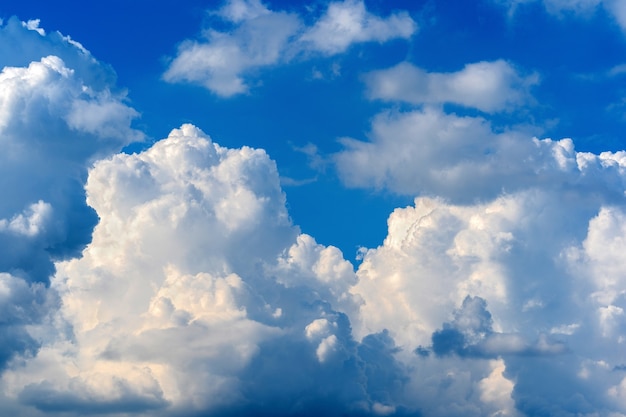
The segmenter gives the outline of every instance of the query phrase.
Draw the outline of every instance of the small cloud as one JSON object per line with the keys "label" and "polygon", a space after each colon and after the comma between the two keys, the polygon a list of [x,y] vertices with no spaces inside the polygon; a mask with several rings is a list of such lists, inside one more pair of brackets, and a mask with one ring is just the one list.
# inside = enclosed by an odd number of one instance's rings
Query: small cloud
{"label": "small cloud", "polygon": [[39,33],[39,35],[43,36],[47,35],[44,29],[39,27],[40,21],[40,19],[32,19],[34,20],[29,20],[26,22],[22,22],[23,27],[27,28],[29,30]]}
{"label": "small cloud", "polygon": [[368,73],[365,78],[370,99],[379,99],[387,101],[403,101],[415,104],[428,104],[451,103],[474,108],[489,113],[511,110],[532,100],[529,90],[532,86],[537,84],[539,80],[537,74],[521,75],[518,70],[505,60],[490,62],[481,62],[466,65],[462,70],[450,73],[429,73],[407,62],[401,63],[392,68]]}
{"label": "small cloud", "polygon": [[307,185],[313,183],[317,181],[317,177],[308,178],[297,180],[299,179],[294,179],[289,177],[281,176],[280,179],[280,183],[282,186],[293,187],[297,187]]}
{"label": "small cloud", "polygon": [[619,76],[625,73],[626,73],[626,64],[621,64],[613,67],[607,72],[608,76],[612,77]]}

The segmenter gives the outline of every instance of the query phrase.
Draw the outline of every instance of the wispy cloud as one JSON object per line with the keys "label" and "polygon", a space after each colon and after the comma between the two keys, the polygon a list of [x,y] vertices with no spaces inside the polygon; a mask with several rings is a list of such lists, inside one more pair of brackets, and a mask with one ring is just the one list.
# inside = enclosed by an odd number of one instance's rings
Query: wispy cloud
{"label": "wispy cloud", "polygon": [[298,56],[309,53],[331,56],[345,51],[353,44],[365,42],[383,42],[396,38],[409,38],[417,29],[416,23],[405,13],[399,13],[383,18],[373,15],[367,11],[363,2],[358,0],[330,3],[326,12],[311,26],[307,26],[299,14],[271,10],[258,1],[231,0],[214,14],[232,27],[227,31],[219,31],[209,27],[204,30],[202,40],[187,40],[181,43],[177,53],[163,76],[166,81],[173,82],[185,81],[202,85],[218,95],[226,97],[247,92],[250,87],[247,80],[253,70],[286,63]]}

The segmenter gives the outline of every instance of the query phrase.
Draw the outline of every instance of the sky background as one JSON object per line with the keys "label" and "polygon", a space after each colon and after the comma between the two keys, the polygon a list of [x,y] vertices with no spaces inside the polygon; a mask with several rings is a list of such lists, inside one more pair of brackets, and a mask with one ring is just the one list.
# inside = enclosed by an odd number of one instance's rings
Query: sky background
{"label": "sky background", "polygon": [[626,154],[625,150],[626,4],[623,0],[330,1],[113,1],[87,4],[61,0],[0,3],[0,249],[0,413],[27,416],[103,415],[108,416],[350,415],[449,416],[626,416]]}

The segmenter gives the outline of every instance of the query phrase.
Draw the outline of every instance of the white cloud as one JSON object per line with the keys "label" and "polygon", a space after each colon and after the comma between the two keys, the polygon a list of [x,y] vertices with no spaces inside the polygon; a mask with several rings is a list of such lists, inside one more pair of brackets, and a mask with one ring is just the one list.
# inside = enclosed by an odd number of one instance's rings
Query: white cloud
{"label": "white cloud", "polygon": [[508,62],[500,60],[491,62],[482,62],[466,65],[461,71],[450,73],[428,73],[417,67],[405,62],[388,69],[371,72],[365,76],[368,90],[368,94],[371,99],[380,99],[390,101],[404,101],[415,104],[453,103],[469,107],[473,107],[485,112],[492,112],[508,110],[528,102],[531,98],[528,89],[538,81],[536,75],[523,76]]}
{"label": "white cloud", "polygon": [[39,27],[40,23],[40,19],[34,19],[26,22],[22,22],[23,27],[36,32],[40,34],[41,36],[45,36],[46,34],[44,29]]}
{"label": "white cloud", "polygon": [[[538,187],[533,190],[517,191],[483,204],[455,205],[439,200],[416,198],[414,206],[396,210],[389,218],[389,233],[383,245],[366,252],[357,273],[359,281],[350,291],[362,300],[358,313],[350,317],[357,337],[386,329],[402,350],[398,356],[412,368],[410,384],[416,394],[415,403],[428,415],[487,415],[488,406],[515,416],[513,401],[519,412],[529,414],[546,406],[553,413],[569,409],[572,391],[593,410],[626,411],[621,405],[617,406],[599,393],[619,389],[620,379],[613,369],[621,366],[625,359],[622,350],[625,319],[623,312],[625,305],[618,274],[622,265],[624,216],[621,211],[605,206],[597,195],[589,195],[584,189],[542,190]],[[588,368],[588,380],[581,382],[576,372],[595,358],[601,358],[608,366]],[[506,378],[489,369],[487,358],[503,358]],[[481,399],[456,404],[459,409],[443,409],[443,405],[482,391]],[[486,377],[500,381],[491,389],[500,394],[487,394]],[[535,309],[524,309],[531,299],[543,301]],[[441,385],[435,402],[432,387]],[[482,407],[482,411],[471,411],[473,407]]]}
{"label": "white cloud", "polygon": [[[178,415],[199,411],[219,414],[225,410],[296,413],[294,407],[314,407],[323,413],[367,409],[381,398],[377,388],[367,386],[365,373],[377,374],[367,367],[379,360],[394,365],[392,341],[363,348],[352,338],[347,312],[356,312],[358,301],[348,291],[356,281],[356,274],[337,248],[319,246],[311,236],[301,235],[289,220],[275,165],[262,150],[222,148],[194,126],[184,125],[143,153],[131,155],[120,154],[98,162],[90,172],[86,188],[88,201],[101,218],[82,257],[58,263],[51,285],[61,298],[60,310],[51,313],[47,324],[36,327],[43,343],[35,358],[24,357],[3,374],[3,385],[9,398],[44,412],[79,410],[82,414],[135,412],[146,414]],[[295,392],[308,392],[308,398],[295,397]],[[368,335],[372,342],[384,336]],[[267,404],[267,398],[280,399]]]}
{"label": "white cloud", "polygon": [[[413,206],[395,210],[388,220],[389,233],[382,246],[365,251],[357,273],[336,248],[320,245],[310,236],[300,234],[289,220],[276,166],[261,149],[224,149],[192,125],[185,125],[140,154],[119,154],[98,162],[90,172],[87,184],[88,201],[101,219],[82,258],[59,262],[51,285],[61,299],[45,301],[55,307],[42,324],[30,326],[42,345],[36,356],[26,355],[9,364],[1,379],[8,401],[45,412],[74,410],[86,414],[178,415],[201,412],[208,415],[259,413],[293,415],[305,412],[389,415],[400,412],[439,416],[525,415],[542,408],[553,414],[570,408],[572,392],[593,410],[626,411],[614,398],[623,388],[617,371],[626,361],[622,353],[625,302],[620,290],[624,225],[621,153],[594,155],[574,152],[571,142],[533,141],[516,153],[496,153],[502,158],[525,157],[545,173],[543,180],[522,182],[511,192],[478,202],[455,204],[436,198],[417,197]],[[38,288],[5,274],[11,299],[35,297]],[[16,230],[30,230],[28,224],[36,224],[35,208],[15,219]],[[8,229],[12,218],[1,224]]]}
{"label": "white cloud", "polygon": [[[73,218],[80,211],[90,214],[84,204],[82,181],[93,158],[121,148],[125,144],[142,137],[140,133],[130,128],[130,123],[138,114],[123,102],[123,97],[116,97],[107,89],[93,92],[85,85],[73,69],[68,68],[59,57],[49,56],[33,62],[27,67],[4,67],[0,75],[0,137],[5,151],[0,156],[0,181],[7,196],[0,205],[0,218],[10,221],[9,230],[21,222],[31,231],[22,235],[29,237],[23,257],[33,257],[29,267],[13,264],[13,268],[33,269],[46,268],[45,272],[40,271],[30,278],[45,281],[52,267],[50,256],[44,252],[36,257],[32,251],[58,247],[61,254],[63,246],[70,248],[77,243],[68,242],[68,233],[73,227],[78,233],[85,218]],[[40,214],[36,221],[19,214],[34,204],[45,208],[47,213],[54,212],[54,216]],[[8,265],[17,259],[13,253],[13,258],[3,258],[0,263],[12,270]],[[75,236],[74,239],[87,239],[89,231],[86,236]],[[44,264],[34,262],[39,257]],[[21,178],[18,183],[13,178]]]}
{"label": "white cloud", "polygon": [[89,165],[97,158],[117,151],[127,143],[142,138],[142,134],[129,126],[138,113],[125,103],[125,95],[115,92],[114,75],[110,69],[97,61],[84,49],[57,32],[48,33],[39,26],[39,20],[23,22],[11,17],[0,29],[0,124],[0,187],[3,196],[0,202],[0,309],[2,313],[2,348],[0,352],[0,368],[4,369],[14,358],[14,354],[33,355],[41,344],[41,335],[35,329],[45,320],[49,310],[58,308],[58,296],[46,286],[54,269],[54,261],[77,255],[91,237],[91,230],[97,219],[92,210],[86,206],[83,187]]}
{"label": "white cloud", "polygon": [[300,25],[299,19],[295,15],[279,12],[267,11],[259,14],[239,10],[231,11],[227,15],[240,24],[231,33],[223,33],[210,29],[205,32],[206,41],[185,41],[179,46],[178,53],[163,76],[166,81],[173,82],[185,81],[200,84],[219,95],[226,97],[246,92],[249,88],[242,76],[251,69],[276,64],[281,59],[290,39],[297,31]]}
{"label": "white cloud", "polygon": [[308,49],[330,55],[341,53],[347,50],[352,44],[360,42],[384,42],[396,38],[409,38],[417,29],[417,25],[406,12],[395,13],[386,18],[381,18],[370,13],[366,10],[364,2],[359,0],[347,0],[343,2],[330,3],[326,12],[316,23],[302,34],[299,40],[306,44]]}
{"label": "white cloud", "polygon": [[368,142],[347,138],[340,140],[346,149],[334,155],[340,176],[346,185],[353,187],[387,189],[397,193],[435,195],[457,201],[495,198],[501,193],[534,186],[560,189],[570,187],[592,190],[608,201],[623,197],[626,160],[623,152],[606,152],[599,155],[576,152],[570,138],[557,141],[530,139],[523,133],[511,131],[499,133],[493,132],[489,123],[484,119],[476,117],[461,117],[433,108],[427,108],[402,113],[391,111],[376,115]]}
{"label": "white cloud", "polygon": [[[4,319],[0,355],[2,395],[0,409],[14,415],[77,414],[86,415],[386,415],[471,416],[566,415],[581,411],[606,416],[624,414],[626,302],[622,272],[626,269],[625,152],[577,153],[571,140],[532,139],[520,132],[495,132],[485,119],[446,114],[427,105],[419,111],[382,113],[374,119],[369,143],[344,138],[345,150],[334,156],[343,179],[351,186],[385,188],[400,193],[419,195],[412,206],[396,209],[388,219],[388,234],[381,246],[362,251],[362,262],[356,272],[337,248],[320,245],[290,222],[276,166],[262,149],[220,147],[193,125],[184,125],[141,154],[109,154],[140,135],[129,126],[135,114],[93,68],[107,75],[83,48],[58,34],[42,34],[14,22],[0,31],[0,43],[17,33],[28,42],[49,42],[57,52],[4,68],[0,76],[0,136],[6,151],[0,155],[0,183],[11,197],[0,202],[0,316]],[[276,15],[259,2],[232,1],[216,13],[247,30]],[[512,103],[485,90],[469,91],[462,85],[429,103],[452,102],[494,111]],[[83,188],[86,166],[97,159],[86,180],[87,201],[100,219],[81,258],[71,258],[86,242],[92,223],[71,223],[86,217]],[[367,30],[379,19],[365,14],[346,26],[359,28],[327,48],[340,48],[347,39],[373,39]],[[280,61],[283,45],[260,51],[257,67]],[[247,61],[223,84],[245,89]],[[240,51],[228,32],[223,44]],[[44,283],[56,267],[48,288]],[[454,100],[463,91],[469,98]]]}
{"label": "white cloud", "polygon": [[286,62],[306,51],[333,55],[347,50],[354,43],[375,41],[382,42],[395,38],[409,38],[416,29],[416,25],[407,14],[394,14],[384,20],[367,12],[362,1],[347,0],[342,3],[331,3],[326,13],[311,27],[306,28],[298,14],[270,10],[258,0],[230,0],[214,14],[230,25],[231,29],[227,31],[218,31],[211,28],[206,29],[201,40],[187,40],[181,43],[176,56],[162,77],[169,82],[188,82],[200,84],[220,96],[227,97],[247,92],[250,87],[248,80],[250,72],[257,69]]}

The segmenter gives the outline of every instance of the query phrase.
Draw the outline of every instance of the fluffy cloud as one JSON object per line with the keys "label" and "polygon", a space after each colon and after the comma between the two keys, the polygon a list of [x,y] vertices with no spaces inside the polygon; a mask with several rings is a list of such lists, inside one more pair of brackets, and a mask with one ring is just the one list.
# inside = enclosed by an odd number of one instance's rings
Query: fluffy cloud
{"label": "fluffy cloud", "polygon": [[373,121],[370,140],[366,142],[348,138],[341,139],[345,149],[334,156],[341,177],[347,186],[385,188],[397,193],[435,195],[461,202],[470,202],[476,199],[491,199],[503,192],[510,192],[532,186],[560,189],[575,187],[597,193],[605,202],[623,198],[625,161],[624,152],[595,154],[575,152],[572,140],[529,139],[524,133],[509,131],[495,133],[486,119],[475,117],[461,117],[433,108],[427,107],[422,110],[403,112],[391,111],[379,114]]}
{"label": "fluffy cloud", "polygon": [[[337,248],[323,246],[291,225],[275,165],[262,150],[222,148],[192,125],[185,125],[140,154],[120,154],[98,162],[88,174],[87,200],[101,218],[82,257],[57,263],[52,283],[57,299],[4,274],[6,294],[47,307],[25,314],[41,318],[21,341],[42,345],[8,363],[1,379],[7,405],[19,406],[21,415],[76,411],[83,414],[190,415],[238,415],[252,412],[276,415],[412,415],[457,416],[564,414],[593,409],[603,415],[626,412],[626,405],[619,401],[623,388],[625,308],[622,280],[625,218],[619,154],[576,154],[566,140],[556,153],[550,140],[545,161],[568,168],[568,175],[596,177],[594,184],[609,183],[592,194],[584,181],[550,188],[543,182],[530,182],[509,193],[478,203],[459,205],[436,198],[417,197],[413,206],[395,210],[389,219],[389,233],[381,247],[366,250],[356,273]],[[16,233],[33,234],[47,207],[41,203],[1,226]]]}
{"label": "fluffy cloud", "polygon": [[163,76],[166,81],[174,82],[183,81],[200,84],[217,94],[226,97],[245,92],[249,89],[243,78],[243,73],[251,69],[275,64],[282,58],[290,40],[302,24],[297,16],[289,13],[271,11],[257,1],[236,0],[227,4],[218,15],[235,26],[231,32],[219,32],[210,28],[204,33],[205,41],[185,41],[179,46],[177,55]]}
{"label": "fluffy cloud", "polygon": [[109,68],[97,62],[82,46],[57,32],[48,33],[40,27],[38,21],[21,22],[12,17],[0,29],[0,118],[0,188],[3,194],[0,206],[0,307],[2,313],[2,349],[0,353],[0,367],[4,368],[16,352],[27,356],[35,353],[42,340],[31,329],[45,319],[49,310],[57,308],[59,299],[47,286],[50,276],[54,271],[54,261],[77,255],[87,242],[97,219],[94,213],[85,203],[83,185],[89,165],[97,158],[117,151],[130,141],[141,139],[142,135],[129,126],[138,113],[126,104],[123,94],[115,93],[114,75]]}
{"label": "fluffy cloud", "polygon": [[[621,282],[624,217],[624,205],[604,204],[597,197],[581,190],[545,191],[537,187],[505,195],[485,204],[453,205],[437,199],[417,198],[414,206],[396,210],[389,219],[389,234],[381,247],[367,251],[357,273],[359,281],[350,291],[361,299],[360,314],[352,317],[356,337],[386,329],[401,350],[398,357],[411,366],[410,384],[417,396],[415,402],[428,415],[485,415],[490,405],[506,415],[521,412],[525,415],[552,414],[573,415],[581,410],[598,411],[602,416],[626,411],[615,399],[623,383],[621,368],[623,361],[624,298]],[[436,401],[432,401],[433,386],[440,386]],[[441,408],[448,401],[456,405],[451,408]],[[470,396],[480,391],[479,399]]]}
{"label": "fluffy cloud", "polygon": [[[28,352],[7,364],[1,380],[6,404],[19,407],[21,415],[77,411],[83,414],[190,415],[237,415],[255,412],[264,415],[414,415],[455,416],[573,414],[577,410],[597,411],[602,415],[626,412],[620,399],[623,391],[625,305],[622,285],[625,215],[622,153],[596,155],[576,153],[570,142],[532,141],[524,148],[547,173],[542,181],[528,181],[509,193],[470,204],[455,204],[436,198],[417,197],[413,206],[395,210],[389,219],[389,233],[381,247],[366,250],[356,273],[336,248],[322,246],[290,224],[275,165],[263,150],[222,148],[192,125],[185,125],[140,154],[120,154],[97,162],[87,178],[87,200],[101,218],[82,257],[57,263],[52,286],[58,298],[4,274],[5,294],[48,307],[25,314],[43,318],[30,326],[28,342],[41,345],[37,353],[26,344],[20,348]],[[48,209],[40,202],[19,216],[1,223],[3,230],[29,235],[36,232]],[[532,152],[545,145],[543,158]]]}
{"label": "fluffy cloud", "polygon": [[485,112],[492,112],[506,110],[525,103],[530,99],[528,88],[537,82],[537,76],[523,76],[508,62],[500,60],[492,62],[482,62],[466,65],[462,70],[452,73],[428,73],[410,64],[405,62],[388,69],[371,72],[365,76],[369,98],[395,101],[398,100],[416,104],[454,103],[469,107],[473,107]]}
{"label": "fluffy cloud", "polygon": [[305,52],[321,53],[325,55],[331,55],[343,52],[356,42],[383,42],[395,38],[409,38],[416,29],[415,23],[406,13],[394,14],[384,19],[367,12],[362,1],[348,0],[341,3],[331,3],[326,12],[313,26],[307,28],[298,14],[270,10],[258,0],[230,0],[213,15],[231,27],[228,31],[219,31],[209,27],[204,31],[202,40],[187,40],[179,45],[177,56],[173,59],[163,76],[166,81],[173,82],[185,81],[202,85],[216,94],[226,97],[247,92],[249,88],[246,78],[251,71],[291,60],[296,56]]}
{"label": "fluffy cloud", "polygon": [[[0,138],[4,149],[0,157],[0,185],[7,196],[0,204],[0,239],[10,251],[4,251],[0,258],[1,270],[45,282],[52,271],[50,256],[71,253],[86,242],[95,219],[85,205],[82,185],[89,165],[95,158],[117,150],[131,141],[141,139],[141,134],[130,127],[130,123],[138,114],[124,103],[124,97],[111,91],[112,86],[100,86],[108,71],[106,67],[99,66],[89,53],[58,33],[47,35],[31,22],[25,26],[13,18],[0,28],[0,48],[10,51],[18,45],[33,45],[13,59],[19,64],[36,56],[32,51],[49,50],[60,54],[39,56],[24,66],[8,66],[12,54],[3,54],[2,60],[5,65],[0,73]],[[80,63],[76,68],[69,67],[65,60]],[[87,79],[100,79],[95,85],[87,84]]]}
{"label": "fluffy cloud", "polygon": [[342,3],[337,2],[329,4],[327,11],[316,23],[302,34],[300,41],[306,43],[308,49],[330,55],[345,52],[352,44],[360,42],[383,42],[396,38],[409,38],[416,30],[416,25],[406,12],[393,14],[386,18],[381,18],[372,14],[367,11],[363,2],[356,0],[347,0]]}
{"label": "fluffy cloud", "polygon": [[539,140],[514,131],[495,132],[485,118],[461,117],[427,106],[419,110],[381,113],[374,120],[368,142],[342,138],[345,149],[334,156],[340,175],[347,185],[418,195],[414,206],[395,210],[388,220],[389,232],[382,246],[365,251],[357,272],[358,282],[349,291],[360,301],[358,314],[350,315],[357,340],[368,334],[387,330],[399,349],[397,357],[410,368],[408,387],[418,393],[411,404],[428,415],[558,415],[597,412],[601,415],[625,413],[624,404],[617,401],[624,383],[621,368],[625,358],[619,346],[624,343],[623,238],[625,227],[626,154],[622,151],[596,154],[577,152],[571,140]]}
{"label": "fluffy cloud", "polygon": [[58,263],[51,286],[60,296],[60,305],[36,331],[43,339],[37,356],[14,362],[2,377],[6,394],[15,401],[43,412],[121,413],[176,415],[201,411],[223,415],[251,412],[297,415],[319,412],[335,416],[345,412],[367,415],[388,412],[398,395],[385,385],[389,381],[404,385],[404,370],[396,363],[394,342],[384,331],[367,335],[361,343],[353,339],[348,315],[358,311],[359,299],[349,292],[357,280],[353,269],[337,248],[320,246],[309,235],[300,235],[288,217],[275,165],[263,151],[248,148],[232,149],[222,148],[195,127],[186,124],[143,153],[131,155],[120,154],[98,162],[90,172],[87,184],[87,200],[101,218],[82,257]]}

